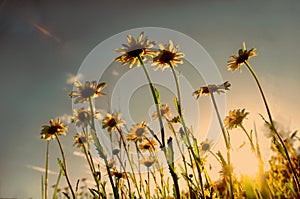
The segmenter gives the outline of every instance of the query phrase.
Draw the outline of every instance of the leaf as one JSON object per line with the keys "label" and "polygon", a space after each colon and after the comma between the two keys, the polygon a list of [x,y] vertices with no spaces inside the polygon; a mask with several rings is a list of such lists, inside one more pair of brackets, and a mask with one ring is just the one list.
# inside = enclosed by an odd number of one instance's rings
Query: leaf
{"label": "leaf", "polygon": [[106,159],[107,157],[107,156],[100,142],[99,141],[99,140],[94,129],[92,127],[91,129],[91,135],[94,142],[94,144],[99,155],[102,159]]}
{"label": "leaf", "polygon": [[54,199],[58,198],[56,197],[57,193],[57,191],[60,180],[62,172],[61,169],[59,173],[59,174],[57,178],[57,179],[53,193],[53,199]]}
{"label": "leaf", "polygon": [[156,87],[153,86],[156,100],[157,100],[157,103],[160,104],[161,102],[160,101],[160,97],[159,92],[156,88]]}
{"label": "leaf", "polygon": [[64,165],[60,159],[58,158],[57,157],[58,164],[60,168],[61,173],[65,176],[65,170]]}

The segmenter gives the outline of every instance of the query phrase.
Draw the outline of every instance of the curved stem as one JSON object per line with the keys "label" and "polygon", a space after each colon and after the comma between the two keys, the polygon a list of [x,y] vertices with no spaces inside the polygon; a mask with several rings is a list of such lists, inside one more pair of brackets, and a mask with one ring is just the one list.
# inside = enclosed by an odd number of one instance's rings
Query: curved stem
{"label": "curved stem", "polygon": [[[110,174],[110,169],[108,165],[107,157],[105,156],[103,156],[102,159],[104,160],[109,179],[113,192],[115,198],[119,198],[118,190],[114,184],[111,173]],[[89,102],[91,114],[91,125],[90,123],[92,133],[95,133],[96,132],[94,120],[94,114],[93,105],[91,97],[89,97]],[[95,143],[95,140],[94,141]],[[99,140],[98,141],[99,143]]]}
{"label": "curved stem", "polygon": [[241,127],[239,128],[243,128],[242,129],[246,135],[250,143],[252,151],[256,154],[256,150],[254,146],[253,142],[250,136],[247,131],[242,124],[238,125]]}
{"label": "curved stem", "polygon": [[57,134],[55,132],[56,139],[58,143],[61,153],[63,160],[63,166],[64,172],[67,182],[72,194],[73,199],[77,198],[76,197],[71,184],[69,178],[67,170],[66,160],[64,152],[59,138]]}
{"label": "curved stem", "polygon": [[248,70],[249,70],[256,82],[262,97],[265,105],[270,122],[272,129],[278,138],[283,148],[287,159],[291,170],[292,170],[293,174],[297,187],[297,193],[299,193],[300,191],[300,184],[299,179],[294,167],[290,158],[289,153],[285,144],[279,133],[277,131],[274,125],[274,124],[269,107],[267,103],[267,101],[258,77],[255,72],[250,65],[247,60],[244,62]]}
{"label": "curved stem", "polygon": [[122,131],[116,126],[115,126],[120,135],[122,143],[123,143],[124,149],[129,162],[129,163],[132,173],[134,184],[137,190],[139,197],[141,197],[141,194],[139,188],[137,184],[137,182],[136,178],[134,174],[134,171],[131,159],[130,158],[129,154],[124,138]]}
{"label": "curved stem", "polygon": [[149,83],[150,88],[152,93],[158,116],[161,132],[161,140],[162,144],[161,148],[164,148],[165,146],[165,137],[164,128],[161,115],[159,104],[160,104],[156,95],[155,89],[151,80],[148,72],[146,67],[145,67],[144,63],[139,55],[138,58],[141,64],[146,76]]}
{"label": "curved stem", "polygon": [[[227,164],[229,167],[231,167],[230,146],[229,140],[229,136],[226,135],[226,132],[221,119],[218,109],[214,96],[213,92],[210,92],[211,98],[217,115],[219,123],[221,128],[225,143],[227,151]],[[232,177],[231,168],[230,168],[229,173],[230,192],[230,195],[232,199],[234,199],[233,188]]]}

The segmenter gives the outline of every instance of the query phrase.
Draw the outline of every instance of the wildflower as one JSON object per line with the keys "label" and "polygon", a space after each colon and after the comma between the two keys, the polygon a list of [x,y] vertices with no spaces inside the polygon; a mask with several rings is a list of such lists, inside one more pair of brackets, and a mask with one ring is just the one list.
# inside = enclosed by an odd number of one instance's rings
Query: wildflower
{"label": "wildflower", "polygon": [[[162,119],[163,118],[167,118],[167,116],[171,116],[170,109],[170,107],[166,104],[162,104],[160,107],[160,111]],[[154,112],[152,116],[152,117],[154,120],[158,119],[158,115],[157,112]]]}
{"label": "wildflower", "polygon": [[124,44],[122,48],[115,49],[115,52],[123,53],[123,54],[115,59],[116,62],[122,62],[122,66],[123,65],[129,64],[129,68],[132,68],[135,63],[138,68],[140,65],[139,57],[144,61],[146,60],[146,56],[154,57],[153,56],[157,53],[148,49],[151,48],[155,45],[155,42],[153,41],[150,42],[147,37],[144,37],[144,33],[142,31],[136,40],[130,35],[127,36],[128,45]]}
{"label": "wildflower", "polygon": [[229,57],[233,59],[227,62],[227,66],[228,70],[230,70],[234,72],[235,70],[240,69],[241,72],[240,66],[242,66],[249,58],[253,56],[257,56],[257,53],[254,51],[257,49],[253,48],[248,51],[249,50],[247,50],[245,42],[243,42],[243,49],[240,49],[238,52],[238,56],[234,55],[232,55]]}
{"label": "wildflower", "polygon": [[111,159],[110,162],[109,160],[107,165],[110,169],[115,168],[116,163],[115,160]]}
{"label": "wildflower", "polygon": [[120,119],[121,114],[119,113],[115,114],[111,114],[107,113],[107,115],[102,121],[102,126],[103,124],[102,128],[104,129],[107,128],[109,133],[110,132],[113,130],[117,130],[117,127],[118,129],[120,125],[125,124],[125,121]]}
{"label": "wildflower", "polygon": [[148,137],[147,139],[143,139],[145,140],[139,145],[139,148],[143,151],[151,150],[155,150],[155,145],[157,145],[156,141],[152,138],[149,139]]}
{"label": "wildflower", "polygon": [[237,110],[230,111],[228,116],[225,118],[224,123],[227,129],[232,129],[238,127],[240,125],[242,125],[242,122],[246,117],[249,113],[244,111],[246,110],[245,109],[239,110],[241,109],[235,109]]}
{"label": "wildflower", "polygon": [[75,123],[77,127],[83,126],[87,126],[91,120],[91,112],[88,110],[84,108],[80,108],[82,109],[74,109],[73,112],[74,116],[72,118],[72,123]]}
{"label": "wildflower", "polygon": [[91,136],[86,136],[82,131],[81,133],[77,133],[74,137],[75,142],[74,142],[73,146],[77,145],[78,149],[79,148],[83,147],[84,144],[85,146],[89,144],[90,143],[92,139]]}
{"label": "wildflower", "polygon": [[212,147],[213,143],[210,139],[210,141],[206,139],[206,140],[201,143],[199,149],[200,151],[205,153],[206,152],[210,151]]}
{"label": "wildflower", "polygon": [[206,96],[210,96],[210,94],[215,92],[219,94],[222,93],[224,93],[225,90],[229,90],[229,87],[232,85],[227,81],[222,84],[218,85],[210,85],[202,87],[201,86],[199,90],[194,91],[193,95],[196,95],[196,99],[197,99],[201,96],[203,95]]}
{"label": "wildflower", "polygon": [[119,149],[113,149],[112,153],[114,154],[112,155],[118,155],[120,151]]}
{"label": "wildflower", "polygon": [[79,81],[75,81],[75,85],[78,89],[78,91],[73,91],[70,93],[70,97],[75,98],[76,98],[75,102],[73,103],[82,103],[89,100],[89,98],[96,98],[101,96],[105,94],[100,91],[108,84],[104,83],[104,82],[97,85],[97,82],[95,81],[91,81],[93,82],[86,81],[84,87],[82,85]]}
{"label": "wildflower", "polygon": [[149,157],[142,159],[141,162],[143,164],[148,168],[152,166],[154,163],[155,162],[153,158]]}
{"label": "wildflower", "polygon": [[128,133],[126,137],[128,141],[132,141],[137,142],[137,141],[141,142],[145,135],[146,133],[147,135],[148,131],[146,123],[144,122],[145,121],[141,122],[137,124],[133,125],[133,126],[130,130],[129,135]]}
{"label": "wildflower", "polygon": [[54,139],[59,135],[66,135],[67,128],[62,122],[61,123],[59,118],[57,118],[56,121],[50,120],[50,126],[46,125],[42,126],[41,134],[42,136],[41,138],[48,141],[49,140]]}
{"label": "wildflower", "polygon": [[114,176],[119,179],[122,178],[126,178],[127,176],[128,175],[124,172],[114,171],[110,171],[111,175]]}
{"label": "wildflower", "polygon": [[179,47],[177,44],[175,47],[173,43],[170,39],[168,45],[165,45],[159,44],[160,51],[158,55],[154,58],[153,59],[153,64],[151,65],[155,66],[154,69],[155,71],[161,68],[163,72],[163,70],[169,67],[177,67],[177,64],[183,64],[183,60],[180,59],[184,57],[184,54],[181,52],[179,52]]}

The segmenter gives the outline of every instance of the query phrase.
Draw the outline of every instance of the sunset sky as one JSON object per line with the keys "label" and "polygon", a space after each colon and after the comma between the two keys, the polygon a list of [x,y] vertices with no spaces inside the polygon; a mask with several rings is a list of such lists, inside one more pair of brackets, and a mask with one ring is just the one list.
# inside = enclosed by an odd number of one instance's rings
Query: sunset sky
{"label": "sunset sky", "polygon": [[[231,91],[227,93],[227,111],[236,108],[245,108],[250,114],[244,125],[253,129],[253,123],[256,122],[261,142],[266,143],[264,156],[268,157],[268,144],[258,112],[268,117],[253,79],[244,67],[242,73],[227,71],[226,64],[230,55],[237,52],[242,46],[244,40],[249,48],[256,47],[259,56],[251,59],[251,64],[260,78],[269,102],[273,116],[282,130],[289,131],[300,129],[299,121],[300,99],[299,90],[300,80],[299,51],[300,41],[300,2],[296,0],[287,1],[275,0],[258,1],[218,0],[182,1],[174,0],[156,1],[119,1],[113,0],[105,2],[101,1],[67,1],[11,0],[1,0],[0,5],[0,63],[1,107],[0,172],[0,198],[41,198],[41,177],[45,162],[45,142],[40,139],[40,130],[42,125],[47,124],[50,119],[66,114],[72,115],[72,104],[68,95],[73,87],[66,80],[76,74],[81,64],[88,54],[101,42],[114,35],[129,29],[145,27],[161,27],[176,30],[192,38],[201,44],[216,64],[223,79],[232,82]],[[71,178],[75,185],[76,178],[91,177],[83,166],[84,160],[80,157],[73,155],[73,151],[80,151],[72,146],[75,129],[70,127],[69,134],[62,139],[67,155]],[[55,182],[58,169],[56,158],[59,154],[56,142],[51,142],[50,185]],[[237,147],[245,141],[244,135],[234,136],[242,132],[235,131],[232,139]],[[216,145],[222,149],[222,140]],[[199,87],[204,81],[199,81]],[[193,97],[187,96],[193,101]]]}

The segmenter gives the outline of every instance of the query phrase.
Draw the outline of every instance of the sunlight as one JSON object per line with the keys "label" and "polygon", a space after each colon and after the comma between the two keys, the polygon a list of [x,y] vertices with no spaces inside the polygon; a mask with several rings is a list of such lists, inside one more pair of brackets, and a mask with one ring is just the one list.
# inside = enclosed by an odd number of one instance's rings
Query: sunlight
{"label": "sunlight", "polygon": [[254,176],[257,174],[258,170],[258,163],[257,159],[255,155],[248,146],[243,146],[243,147],[237,150],[232,152],[232,162],[233,164],[237,175],[238,175],[239,178],[241,175]]}

